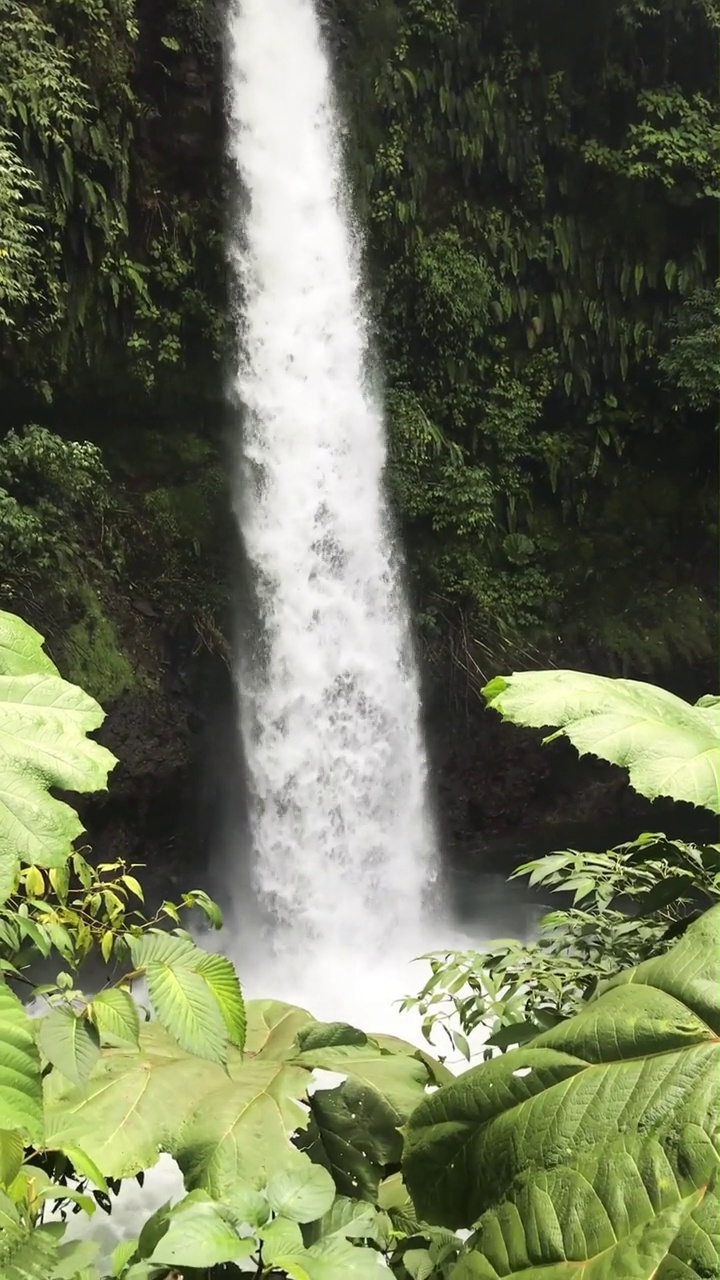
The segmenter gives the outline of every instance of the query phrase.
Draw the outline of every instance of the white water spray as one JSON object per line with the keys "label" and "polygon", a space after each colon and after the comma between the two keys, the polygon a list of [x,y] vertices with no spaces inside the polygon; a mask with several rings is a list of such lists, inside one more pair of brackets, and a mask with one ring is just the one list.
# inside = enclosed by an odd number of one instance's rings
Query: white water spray
{"label": "white water spray", "polygon": [[276,937],[287,958],[323,956],[326,969],[360,948],[366,962],[404,926],[417,925],[434,862],[433,833],[426,806],[426,766],[419,724],[419,694],[382,487],[385,450],[382,414],[366,378],[367,338],[361,299],[360,256],[345,193],[340,140],[328,62],[312,0],[239,0],[231,13],[229,53],[231,153],[247,192],[249,208],[231,252],[244,291],[244,354],[235,389],[245,411],[243,460],[235,507],[256,586],[262,640],[238,665],[243,739],[250,777],[256,891],[274,920]]}

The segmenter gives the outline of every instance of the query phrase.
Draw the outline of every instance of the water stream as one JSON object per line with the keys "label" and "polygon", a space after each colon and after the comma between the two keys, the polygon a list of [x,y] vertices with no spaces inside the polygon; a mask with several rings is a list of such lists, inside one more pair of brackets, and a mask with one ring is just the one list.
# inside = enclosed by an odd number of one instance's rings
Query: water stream
{"label": "water stream", "polygon": [[350,212],[343,171],[342,144],[328,61],[313,0],[242,0],[232,11],[229,27],[230,152],[248,200],[245,214],[233,229],[230,251],[243,302],[240,363],[233,391],[243,413],[242,449],[235,479],[236,512],[255,587],[255,638],[239,642],[236,670],[244,751],[249,773],[254,909],[268,921],[260,959],[246,956],[266,991],[334,1005],[334,1016],[351,1016],[346,994],[362,973],[382,960],[382,985],[390,987],[388,970],[421,947],[436,862],[435,840],[426,798],[426,760],[419,724],[419,693],[398,561],[383,491],[385,439],[382,409],[374,386],[362,294],[361,239]]}

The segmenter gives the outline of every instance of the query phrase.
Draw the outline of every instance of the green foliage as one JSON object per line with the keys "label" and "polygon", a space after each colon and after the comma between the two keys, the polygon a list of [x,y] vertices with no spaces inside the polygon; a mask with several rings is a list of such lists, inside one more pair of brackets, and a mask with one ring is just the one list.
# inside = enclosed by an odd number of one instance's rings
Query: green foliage
{"label": "green foliage", "polygon": [[134,971],[145,978],[150,999],[160,1022],[170,1030],[180,1046],[188,1052],[210,1060],[225,1064],[229,1035],[239,1049],[243,1049],[245,1034],[245,1014],[240,988],[231,963],[222,956],[208,956],[185,936],[170,935],[158,930],[145,932],[129,944]]}
{"label": "green foliage", "polygon": [[[603,980],[663,952],[698,913],[698,904],[714,905],[720,898],[720,845],[697,845],[649,833],[605,853],[561,851],[518,867],[510,878],[527,877],[531,886],[545,886],[565,897],[564,903],[539,921],[539,935],[535,941],[497,940],[482,951],[429,956],[431,974],[419,995],[406,998],[404,1008],[420,1008],[427,1038],[440,1025],[454,1048],[470,1059],[469,1038],[482,1027],[486,1034],[485,1058],[514,1045],[526,1043],[571,1015]],[[663,793],[717,812],[720,744],[717,697],[705,696],[694,708],[663,689],[633,681],[614,680],[578,672],[549,671],[497,677],[484,690],[488,704],[511,722],[538,727],[549,722],[561,726],[548,742],[565,733],[581,753],[584,749],[628,768],[632,787],[651,798]]]}
{"label": "green foliage", "polygon": [[106,603],[110,586],[123,561],[123,549],[117,531],[117,509],[112,493],[111,480],[98,447],[92,443],[68,440],[40,426],[32,425],[21,431],[11,430],[0,444],[0,549],[4,555],[0,594],[10,604],[23,600],[35,614],[40,596],[43,627],[52,634],[62,627],[62,640],[54,649],[70,679],[108,705],[138,681]]}
{"label": "green foliage", "polygon": [[[354,163],[370,223],[384,362],[388,374],[393,492],[406,527],[421,616],[449,652],[476,660],[484,642],[499,651],[498,634],[518,650],[529,641],[546,649],[590,652],[594,661],[651,672],[681,654],[710,657],[716,628],[717,454],[706,409],[715,403],[718,351],[710,297],[714,292],[717,176],[716,5],[671,0],[659,5],[607,0],[566,13],[547,0],[530,9],[510,0],[481,6],[375,3],[352,6],[334,0],[348,108],[355,122]],[[430,447],[425,421],[443,450]]]}
{"label": "green foliage", "polygon": [[[3,43],[0,53],[0,141],[6,161],[0,193],[0,232],[4,244],[0,264],[0,319],[14,339],[7,351],[15,365],[0,365],[0,375],[12,381],[23,376],[45,400],[52,399],[58,379],[75,379],[89,367],[109,378],[120,369],[148,391],[168,367],[183,365],[185,345],[200,340],[210,346],[212,366],[227,335],[217,304],[223,294],[217,278],[221,251],[219,219],[211,200],[202,208],[192,193],[168,190],[164,157],[154,144],[152,123],[167,95],[167,69],[157,60],[146,60],[154,22],[133,0],[80,0],[74,4],[1,0]],[[180,48],[171,35],[166,49]],[[198,288],[197,273],[201,271],[205,288]]]}
{"label": "green foliage", "polygon": [[[172,448],[153,432],[138,433],[134,438],[132,466],[119,450],[67,439],[43,427],[33,426],[10,432],[0,444],[0,549],[3,553],[0,598],[39,622],[52,641],[52,652],[69,678],[108,707],[129,690],[141,696],[158,688],[154,645],[148,645],[144,618],[128,602],[127,579],[150,612],[191,621],[201,642],[221,652],[225,648],[218,624],[226,602],[224,547],[226,524],[217,520],[217,505],[224,500],[224,479],[217,464],[217,449],[195,436],[178,432]],[[123,480],[131,492],[122,492]]]}
{"label": "green foliage", "polygon": [[11,430],[0,444],[0,508],[2,515],[0,541],[4,562],[3,572],[5,593],[14,589],[28,574],[34,577],[65,568],[70,557],[77,554],[79,543],[85,533],[98,528],[108,504],[109,477],[97,447],[91,444],[66,440],[34,424],[21,432]]}
{"label": "green foliage", "polygon": [[[349,1025],[317,1023],[307,1012],[262,1001],[246,1012],[235,970],[224,956],[205,953],[183,930],[161,931],[128,901],[142,901],[142,887],[122,862],[91,869],[64,831],[47,835],[54,843],[47,880],[32,859],[14,879],[0,914],[0,942],[10,957],[3,967],[19,977],[28,959],[23,944],[46,956],[55,948],[72,970],[97,946],[103,959],[122,969],[95,997],[86,997],[67,970],[39,989],[50,1009],[32,1021],[3,981],[0,992],[0,1259],[12,1277],[98,1277],[91,1248],[62,1243],[62,1224],[42,1225],[44,1203],[92,1212],[112,1181],[144,1172],[166,1151],[182,1168],[190,1194],[174,1210],[162,1209],[123,1250],[116,1274],[153,1275],[156,1269],[210,1267],[252,1258],[258,1270],[322,1280],[339,1272],[365,1280],[383,1266],[378,1250],[391,1244],[391,1221],[377,1204],[380,1183],[398,1164],[402,1147],[400,1129],[429,1087],[444,1080],[442,1069],[398,1040],[372,1039]],[[3,663],[15,683],[41,678],[53,682],[41,716],[34,716],[33,735],[41,739],[58,701],[66,714],[92,700],[58,678],[35,631],[4,614]],[[36,771],[34,755],[26,753],[18,785],[34,784],[35,815],[57,803],[47,793],[57,775]],[[145,1024],[130,991],[140,979],[145,983],[157,1020]],[[223,923],[218,909],[204,894],[184,894],[183,905],[199,905],[217,928]],[[172,922],[179,919],[176,905],[165,902],[159,911]],[[332,1085],[314,1084],[317,1070],[335,1073]],[[9,722],[5,739],[12,744],[15,727]],[[349,1188],[349,1196],[337,1198],[339,1183]],[[349,1201],[368,1200],[362,1211]]]}
{"label": "green foliage", "polygon": [[560,851],[517,867],[510,878],[527,878],[530,885],[546,887],[563,902],[541,918],[535,941],[499,940],[488,942],[482,951],[454,952],[428,956],[431,973],[420,994],[406,999],[403,1007],[420,1009],[426,1036],[430,1039],[437,1028],[444,1030],[453,1049],[469,1059],[474,1035],[484,1030],[483,1059],[527,1041],[572,1015],[603,981],[666,951],[703,907],[720,902],[720,845],[711,844],[699,846],[648,833],[606,852]]}
{"label": "green foliage", "polygon": [[628,769],[631,786],[649,799],[666,796],[720,813],[720,698],[708,695],[692,706],[664,689],[635,681],[614,679],[581,672],[553,671],[517,673],[508,677],[496,677],[483,691],[488,705],[514,724],[533,727],[560,726],[546,742],[565,735],[581,754],[589,753]]}
{"label": "green foliage", "polygon": [[[63,1222],[43,1223],[44,1205],[91,1214],[121,1179],[141,1174],[167,1152],[182,1169],[188,1194],[176,1205],[163,1207],[114,1253],[115,1280],[156,1280],[216,1269],[303,1280],[370,1279],[389,1270],[399,1280],[560,1276],[569,1266],[586,1275],[620,1274],[640,1280],[717,1271],[712,1235],[717,1164],[717,1049],[720,1021],[714,940],[719,907],[689,925],[667,955],[658,955],[690,918],[700,893],[713,902],[720,888],[720,848],[647,837],[606,855],[564,853],[519,869],[554,890],[574,891],[574,907],[547,918],[534,955],[510,944],[486,958],[480,985],[461,964],[452,975],[438,967],[423,997],[426,1015],[443,989],[453,1000],[469,980],[476,1009],[460,1016],[501,1025],[495,1048],[532,1041],[454,1080],[442,1066],[394,1037],[372,1037],[345,1023],[320,1024],[305,1010],[264,1000],[245,1007],[235,971],[225,956],[205,952],[180,928],[158,929],[161,919],[178,926],[180,907],[200,906],[216,928],[223,918],[199,890],[147,920],[141,909],[143,888],[122,861],[94,868],[58,841],[47,876],[33,863],[23,866],[0,912],[0,952],[4,969],[20,977],[33,954],[59,954],[72,972],[95,947],[115,971],[98,994],[87,998],[66,969],[41,989],[50,1009],[32,1021],[3,981],[0,989],[0,1265],[11,1280],[98,1280],[108,1272],[89,1243],[65,1243]],[[6,637],[0,653],[15,682],[42,676],[58,685],[64,709],[86,696],[59,679],[32,629],[3,614]],[[131,987],[142,979],[155,1012],[154,1021],[136,1003]],[[45,777],[36,779],[38,810],[51,803]],[[617,974],[618,964],[646,953],[655,958]],[[588,1002],[589,978],[609,976]],[[466,1245],[450,1227],[474,1228]],[[525,1003],[525,1024],[518,1028],[516,1006]],[[46,708],[32,730],[41,737]],[[496,988],[488,1001],[487,974]]]}
{"label": "green foliage", "polygon": [[669,348],[660,358],[660,367],[668,380],[695,410],[706,410],[716,405],[720,383],[720,281],[716,281],[714,288],[699,288],[685,301],[670,325],[671,340]]}
{"label": "green foliage", "polygon": [[72,843],[83,830],[74,810],[48,793],[50,787],[81,792],[103,789],[115,760],[109,752],[87,736],[104,719],[100,707],[86,694],[62,680],[42,649],[42,640],[32,629],[10,614],[0,615],[0,703],[5,741],[2,765],[2,789],[4,798],[0,813],[0,901],[4,901],[17,887],[21,859],[35,866],[62,868],[72,852]]}
{"label": "green foliage", "polygon": [[38,253],[36,242],[37,227],[33,222],[28,203],[35,190],[35,175],[20,159],[12,144],[12,136],[0,130],[0,247],[0,325],[14,327],[16,314],[29,303],[33,295],[34,271]]}
{"label": "green foliage", "polygon": [[[18,999],[3,982],[0,986],[0,1017],[2,1021],[2,1047],[0,1061],[0,1121],[4,1136],[16,1131],[37,1142],[42,1142],[44,1128],[42,1114],[42,1093],[39,1055],[24,1011]],[[10,1176],[2,1180],[11,1183],[18,1171],[12,1162],[7,1169],[7,1147],[3,1162]]]}
{"label": "green foliage", "polygon": [[716,1213],[718,1099],[716,1086],[720,1021],[716,943],[719,906],[692,925],[670,953],[622,975],[573,1018],[521,1048],[475,1068],[422,1103],[408,1124],[402,1171],[420,1215],[445,1226],[475,1225],[470,1247],[479,1257],[462,1265],[456,1274],[496,1280],[521,1274],[550,1280],[574,1266],[579,1274],[649,1278],[674,1275],[683,1266],[689,1275],[712,1274],[719,1264],[709,1227]]}

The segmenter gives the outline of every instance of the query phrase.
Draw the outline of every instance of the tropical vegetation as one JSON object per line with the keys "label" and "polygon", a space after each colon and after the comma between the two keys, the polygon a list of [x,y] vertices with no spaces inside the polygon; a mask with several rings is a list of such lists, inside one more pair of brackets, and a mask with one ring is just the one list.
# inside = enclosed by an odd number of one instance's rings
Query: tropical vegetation
{"label": "tropical vegetation", "polygon": [[[611,0],[570,8],[544,0],[530,10],[511,0],[472,6],[453,0],[323,0],[322,7],[350,130],[348,157],[358,208],[368,232],[368,298],[386,382],[392,499],[405,531],[418,624],[428,657],[486,671],[498,653],[520,653],[530,644],[562,664],[647,677],[672,664],[712,661],[717,601],[718,192],[717,0]],[[222,366],[232,356],[222,223],[232,180],[223,157],[223,5],[216,0],[174,0],[162,8],[128,0],[0,0],[0,388],[15,456],[35,423],[58,438],[71,483],[46,499],[45,455],[35,449],[37,486],[0,461],[0,500],[14,549],[2,577],[6,602],[35,608],[43,630],[102,632],[104,647],[137,659],[138,647],[124,619],[119,581],[132,580],[167,616],[192,618],[203,641],[217,642],[229,532],[207,521],[207,499],[220,484]],[[75,502],[72,477],[91,463],[98,478],[110,471],[114,499],[99,522]],[[60,505],[74,551],[61,565],[32,559],[30,543],[52,541]],[[115,665],[96,691],[115,698],[130,677]],[[162,550],[144,566],[135,554],[139,531]]]}
{"label": "tropical vegetation", "polygon": [[[146,907],[142,868],[112,851],[105,862],[82,841],[84,804],[118,774],[114,755],[94,738],[106,708],[142,703],[152,727],[171,720],[169,647],[225,653],[232,526],[225,512],[223,373],[234,352],[223,240],[233,181],[224,150],[223,19],[221,0],[0,0],[0,556],[0,746],[0,1280],[196,1280],[251,1275],[302,1280],[361,1280],[390,1272],[400,1280],[707,1280],[720,1276],[717,1238],[720,844],[648,831],[610,850],[563,849],[515,869],[547,905],[534,940],[494,939],[480,951],[433,954],[424,988],[404,1001],[421,1012],[432,1053],[271,1000],[245,1002],[234,965],[207,938],[223,943],[221,910],[201,888]],[[717,431],[720,378],[718,0],[536,0],[319,0],[348,125],[347,156],[355,202],[368,234],[367,304],[386,385],[389,497],[406,542],[416,633],[449,698],[458,680],[510,724],[533,728],[624,770],[637,793],[719,814],[720,701],[681,690],[708,688],[717,655]],[[185,1189],[105,1256],[79,1223],[114,1210],[119,1189],[154,1170],[162,1156],[180,1169]],[[452,1076],[445,1055],[471,1062]]]}
{"label": "tropical vegetation", "polygon": [[[499,975],[502,1030],[487,1060],[456,1078],[434,1058],[392,1037],[372,1036],[343,1023],[322,1024],[302,1009],[268,1000],[245,1003],[232,962],[201,947],[180,923],[180,909],[199,906],[216,928],[223,923],[218,907],[199,891],[145,919],[140,881],[120,863],[95,868],[73,848],[81,827],[75,811],[49,789],[80,792],[102,787],[115,760],[88,735],[103,719],[97,703],[60,677],[33,630],[11,614],[0,616],[0,689],[5,807],[0,812],[0,966],[0,1273],[7,1280],[164,1280],[247,1273],[307,1280],[366,1279],[388,1268],[401,1280],[556,1280],[569,1274],[667,1280],[720,1275],[716,1244],[720,1003],[716,946],[720,904],[699,914],[695,889],[718,901],[720,850],[648,837],[591,867],[571,852],[533,868],[540,879],[592,900],[587,927],[523,973]],[[493,682],[487,693],[507,716],[552,720],[573,734],[581,723],[589,749],[608,750],[608,715],[617,717],[613,747],[631,772],[648,747],[637,725],[653,717],[659,759],[685,758],[679,793],[697,800],[704,785],[706,718],[618,681],[588,728],[585,684],[570,672],[548,685],[540,674],[528,687],[512,678]],[[66,1231],[69,1215],[109,1211],[123,1179],[142,1178],[163,1155],[173,1157],[183,1174],[185,1195],[159,1209],[105,1259],[92,1240]],[[92,996],[76,986],[81,962],[94,950],[104,960],[107,980]],[[497,955],[465,965],[478,1007],[487,977],[498,982]],[[648,868],[674,857],[681,886],[670,895]],[[34,988],[30,968],[41,956],[64,964],[52,981]],[[31,1015],[15,993],[28,985],[44,1005]]]}

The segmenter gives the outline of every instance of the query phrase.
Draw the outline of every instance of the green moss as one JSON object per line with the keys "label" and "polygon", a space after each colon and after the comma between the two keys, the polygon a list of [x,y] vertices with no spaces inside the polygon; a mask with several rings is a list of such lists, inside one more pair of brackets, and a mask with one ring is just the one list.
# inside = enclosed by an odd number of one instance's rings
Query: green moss
{"label": "green moss", "polygon": [[63,675],[95,697],[104,706],[108,706],[129,690],[141,682],[123,650],[115,626],[105,613],[97,594],[88,582],[79,587],[77,594],[83,610],[82,616],[68,628],[63,638],[60,665]]}
{"label": "green moss", "polygon": [[170,487],[159,487],[146,494],[144,500],[147,513],[166,535],[182,544],[204,544],[212,541],[214,530],[214,518],[223,482],[217,472],[211,471],[199,481]]}

